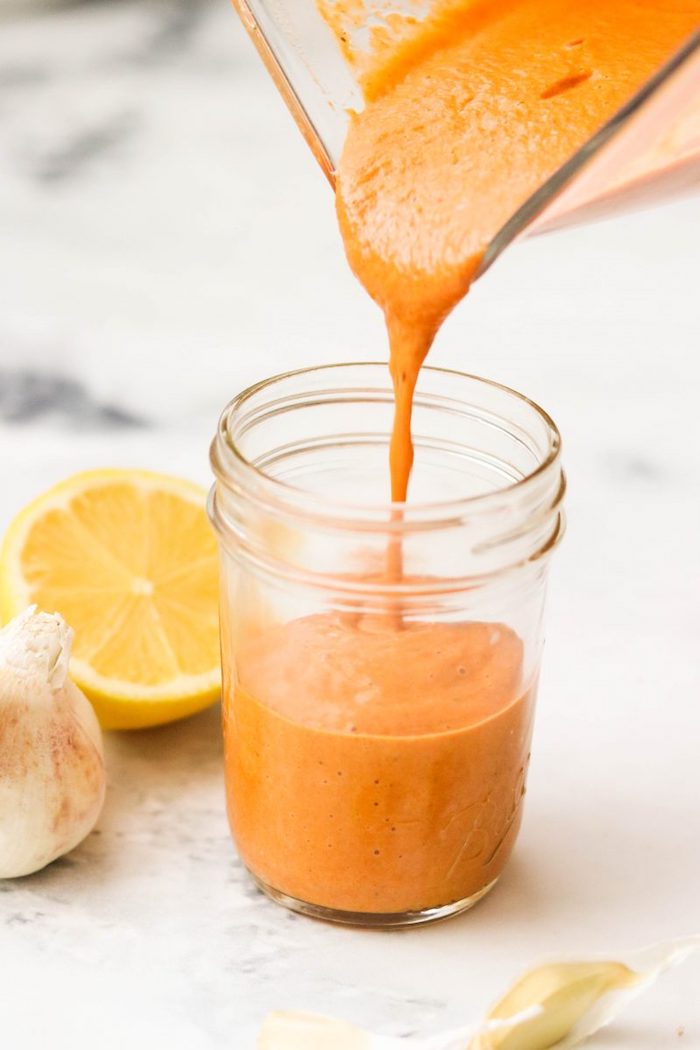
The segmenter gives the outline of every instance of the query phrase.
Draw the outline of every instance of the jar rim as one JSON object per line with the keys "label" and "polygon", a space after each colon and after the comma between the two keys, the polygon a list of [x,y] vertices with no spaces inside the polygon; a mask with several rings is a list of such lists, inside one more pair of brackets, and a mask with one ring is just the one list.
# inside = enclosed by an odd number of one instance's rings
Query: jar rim
{"label": "jar rim", "polygon": [[[212,443],[210,458],[214,473],[223,484],[230,482],[242,485],[247,494],[268,505],[275,504],[279,509],[340,524],[344,518],[352,528],[375,527],[385,532],[392,531],[392,512],[402,511],[395,529],[404,533],[414,527],[453,525],[465,516],[487,511],[496,504],[537,484],[560,459],[562,442],[559,430],[550,415],[532,399],[507,385],[469,373],[425,365],[420,374],[470,381],[505,394],[530,409],[545,427],[547,448],[532,470],[511,483],[489,491],[448,500],[396,502],[391,500],[369,503],[329,499],[269,474],[254,463],[243,453],[231,430],[230,423],[234,413],[238,413],[254,398],[266,389],[272,391],[280,384],[307,376],[311,379],[326,373],[330,375],[351,368],[382,369],[388,377],[388,363],[374,360],[317,365],[276,374],[248,386],[228,402],[220,416],[217,433]],[[421,392],[417,386],[416,399],[420,398]]]}

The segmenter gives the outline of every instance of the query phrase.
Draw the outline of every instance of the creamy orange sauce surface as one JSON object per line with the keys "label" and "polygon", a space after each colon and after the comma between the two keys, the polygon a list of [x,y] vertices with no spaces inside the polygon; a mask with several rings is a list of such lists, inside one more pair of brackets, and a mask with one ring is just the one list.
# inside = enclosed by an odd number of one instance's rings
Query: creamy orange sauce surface
{"label": "creamy orange sauce surface", "polygon": [[238,656],[237,687],[226,695],[224,703],[228,802],[233,831],[244,861],[263,882],[293,897],[325,907],[360,913],[398,913],[436,907],[474,895],[497,878],[508,857],[519,825],[532,722],[533,693],[522,691],[522,643],[510,629],[498,624],[406,624],[399,632],[384,621],[321,613],[267,630]]}
{"label": "creamy orange sauce surface", "polygon": [[365,64],[363,83],[368,103],[352,120],[337,175],[337,212],[349,262],[361,282],[385,313],[390,343],[391,368],[396,394],[396,416],[391,453],[393,499],[405,500],[412,459],[410,435],[411,404],[417,373],[443,320],[468,290],[489,243],[522,203],[610,118],[700,24],[700,0],[678,0],[660,5],[654,0],[441,0],[425,23],[405,27],[402,39],[388,54],[382,45],[376,66]]}
{"label": "creamy orange sauce surface", "polygon": [[[320,614],[257,631],[255,638],[224,654],[224,667],[236,667],[225,686],[224,707],[229,814],[240,852],[251,870],[274,889],[313,904],[355,913],[396,913],[438,907],[476,895],[499,875],[517,834],[529,747],[534,684],[524,679],[523,644],[508,627],[491,623],[413,623],[393,613],[385,618]],[[386,315],[396,404],[391,453],[392,498],[406,500],[412,461],[411,406],[418,371],[444,318],[468,290],[489,241],[523,201],[605,122],[700,22],[700,0],[677,0],[663,5],[651,0],[441,0],[425,24],[394,19],[375,31],[375,62],[365,57],[361,69],[367,107],[353,118],[337,177],[337,211],[350,265]],[[350,59],[354,57],[347,32],[363,3],[334,3],[331,20]],[[388,576],[402,575],[400,547],[389,546]]]}

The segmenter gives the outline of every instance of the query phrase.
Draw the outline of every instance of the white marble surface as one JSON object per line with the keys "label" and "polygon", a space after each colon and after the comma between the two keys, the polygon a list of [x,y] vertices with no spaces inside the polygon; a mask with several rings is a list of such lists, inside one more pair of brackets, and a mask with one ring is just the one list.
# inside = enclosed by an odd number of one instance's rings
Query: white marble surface
{"label": "white marble surface", "polygon": [[[110,788],[98,831],[80,848],[39,875],[0,886],[0,1045],[8,1050],[145,1047],[250,1050],[263,1012],[276,1006],[324,1010],[393,1034],[426,1031],[477,1017],[518,971],[545,955],[614,951],[700,928],[700,544],[700,323],[697,201],[516,247],[492,270],[449,322],[433,354],[436,362],[485,374],[521,388],[549,408],[563,429],[570,482],[568,535],[554,563],[546,660],[524,829],[514,859],[499,888],[471,914],[435,928],[392,935],[336,929],[290,916],[253,892],[229,843],[223,808],[218,713],[214,710],[181,725],[107,740]],[[34,493],[72,470],[99,464],[143,464],[208,480],[207,445],[219,408],[242,384],[285,366],[385,354],[380,319],[346,271],[327,190],[224,0],[85,3],[32,9],[26,0],[0,10],[0,526]],[[592,1043],[598,1050],[700,1049],[700,962],[695,961],[661,983],[617,1025]]]}

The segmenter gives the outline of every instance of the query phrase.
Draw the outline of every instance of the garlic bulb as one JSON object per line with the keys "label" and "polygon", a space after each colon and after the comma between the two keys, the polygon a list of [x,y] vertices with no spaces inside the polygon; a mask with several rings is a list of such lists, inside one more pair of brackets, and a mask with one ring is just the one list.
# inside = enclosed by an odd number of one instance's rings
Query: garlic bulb
{"label": "garlic bulb", "polygon": [[67,675],[73,633],[60,616],[38,612],[33,605],[0,631],[0,879],[33,873],[74,848],[93,829],[102,807],[106,787],[101,732],[91,704]]}

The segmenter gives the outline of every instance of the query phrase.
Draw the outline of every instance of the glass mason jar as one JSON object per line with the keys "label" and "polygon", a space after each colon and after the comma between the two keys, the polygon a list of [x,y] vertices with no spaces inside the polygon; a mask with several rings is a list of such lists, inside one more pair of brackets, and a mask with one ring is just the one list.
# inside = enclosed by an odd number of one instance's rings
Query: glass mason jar
{"label": "glass mason jar", "polygon": [[[239,394],[224,411],[210,452],[216,479],[209,510],[220,541],[224,735],[228,814],[239,853],[257,884],[276,901],[305,914],[360,925],[397,926],[432,921],[469,908],[494,886],[510,854],[520,825],[543,636],[543,607],[549,556],[563,533],[560,438],[552,419],[533,402],[506,387],[468,375],[431,368],[421,370],[414,406],[415,461],[408,504],[388,503],[388,449],[394,399],[386,365],[375,363],[314,368],[268,379]],[[403,571],[388,571],[399,550]]]}

